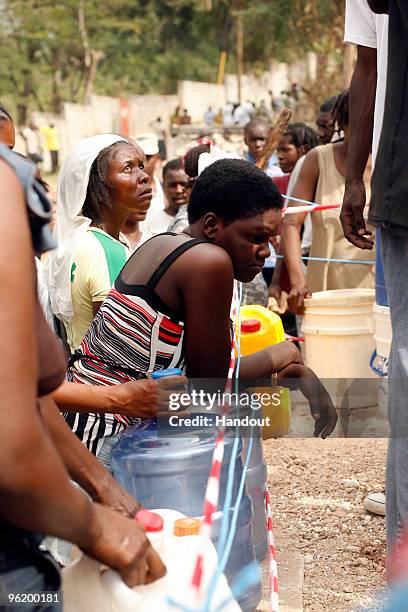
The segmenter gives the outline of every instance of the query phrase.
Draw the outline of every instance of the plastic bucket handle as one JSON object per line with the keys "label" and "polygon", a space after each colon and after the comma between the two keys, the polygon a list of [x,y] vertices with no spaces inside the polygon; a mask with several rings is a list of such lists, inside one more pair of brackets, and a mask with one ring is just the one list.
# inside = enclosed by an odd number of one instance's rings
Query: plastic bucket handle
{"label": "plastic bucket handle", "polygon": [[[380,377],[384,377],[388,376],[388,359],[383,357],[382,358],[378,356],[375,349],[370,360],[370,366],[373,371]],[[376,359],[377,361],[377,365],[375,365]]]}

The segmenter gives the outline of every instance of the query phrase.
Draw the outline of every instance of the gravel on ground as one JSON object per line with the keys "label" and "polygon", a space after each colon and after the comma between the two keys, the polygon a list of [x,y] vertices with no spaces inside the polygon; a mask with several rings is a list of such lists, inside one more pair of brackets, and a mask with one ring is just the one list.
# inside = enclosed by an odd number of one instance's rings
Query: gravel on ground
{"label": "gravel on ground", "polygon": [[363,503],[366,494],[371,491],[384,491],[385,473],[386,439],[299,439],[287,438],[264,441],[264,455],[268,470],[268,481],[275,525],[280,534],[277,553],[278,559],[296,552],[304,555],[303,605],[306,612],[317,612],[328,609],[332,612],[349,611],[362,606],[373,605],[376,595],[385,585],[385,518],[366,513]]}

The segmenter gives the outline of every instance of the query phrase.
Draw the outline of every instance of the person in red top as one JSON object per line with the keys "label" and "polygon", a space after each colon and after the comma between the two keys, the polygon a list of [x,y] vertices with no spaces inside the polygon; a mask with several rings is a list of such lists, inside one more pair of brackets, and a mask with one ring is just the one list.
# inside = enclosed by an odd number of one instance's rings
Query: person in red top
{"label": "person in red top", "polygon": [[294,169],[299,159],[305,155],[310,150],[318,145],[318,136],[312,128],[303,123],[291,123],[288,127],[280,141],[277,149],[278,163],[284,175],[280,177],[273,177],[274,182],[280,191],[282,195],[286,194],[291,173]]}

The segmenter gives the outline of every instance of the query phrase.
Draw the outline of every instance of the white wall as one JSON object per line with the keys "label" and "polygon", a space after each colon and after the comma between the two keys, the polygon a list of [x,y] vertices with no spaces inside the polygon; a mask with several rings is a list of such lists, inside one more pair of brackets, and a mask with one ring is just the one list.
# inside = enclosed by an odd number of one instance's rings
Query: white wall
{"label": "white wall", "polygon": [[[227,74],[224,85],[191,81],[179,81],[177,95],[137,95],[129,97],[129,134],[134,137],[139,133],[153,130],[151,124],[157,117],[161,116],[164,129],[169,130],[170,118],[176,107],[187,108],[194,122],[202,123],[204,113],[210,105],[216,110],[229,102],[237,102],[237,75]],[[120,98],[101,96],[92,96],[91,105],[64,103],[62,114],[58,116],[37,112],[33,113],[32,118],[38,126],[52,122],[57,126],[61,145],[60,160],[64,158],[76,142],[85,137],[101,133],[117,132],[120,128]],[[242,75],[242,101],[250,100],[257,104],[263,99],[268,104],[270,100],[268,91],[272,91],[276,97],[283,90],[288,90],[292,81],[296,81],[301,85],[316,77],[316,55],[312,54],[290,65],[272,61],[269,70],[259,75]],[[16,149],[22,153],[26,152],[23,140],[18,135]],[[50,167],[49,157],[45,151],[45,170]]]}
{"label": "white wall", "polygon": [[[270,100],[269,91],[272,91],[275,97],[280,95],[281,91],[288,91],[291,85],[294,81],[302,85],[308,81],[316,78],[317,64],[317,59],[315,53],[309,53],[306,57],[291,64],[271,61],[270,69],[259,75],[243,75],[241,82],[241,92],[242,101],[250,100],[258,105],[263,99],[267,105]],[[227,74],[225,80],[226,97],[228,102],[238,103],[238,93],[237,76],[234,74]]]}
{"label": "white wall", "polygon": [[157,117],[161,117],[164,129],[168,130],[170,123],[170,118],[179,102],[178,95],[136,95],[129,98],[129,124],[130,136],[135,137],[138,133],[152,131],[151,124]]}
{"label": "white wall", "polygon": [[182,110],[186,108],[192,118],[193,122],[202,122],[204,114],[210,105],[216,111],[227,103],[226,90],[224,86],[213,83],[200,82],[196,81],[179,81],[178,86],[178,97],[180,101],[180,105]]}

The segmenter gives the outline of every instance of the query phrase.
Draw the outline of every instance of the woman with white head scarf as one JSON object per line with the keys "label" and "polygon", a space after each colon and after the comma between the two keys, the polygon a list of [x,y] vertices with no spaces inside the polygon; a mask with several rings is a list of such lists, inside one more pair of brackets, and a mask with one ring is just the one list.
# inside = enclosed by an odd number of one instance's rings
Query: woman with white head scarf
{"label": "woman with white head scarf", "polygon": [[128,253],[126,246],[119,238],[122,226],[130,213],[137,213],[142,221],[145,217],[150,204],[152,193],[148,183],[149,178],[144,170],[145,156],[140,147],[115,134],[105,134],[84,139],[77,144],[62,165],[58,181],[57,196],[56,236],[58,244],[57,252],[47,261],[47,276],[53,313],[64,323],[71,352],[78,347],[100,305],[107,295],[116,277],[126,261]]}

